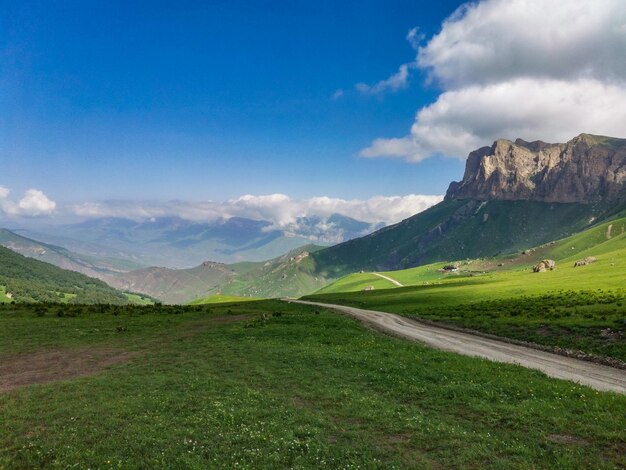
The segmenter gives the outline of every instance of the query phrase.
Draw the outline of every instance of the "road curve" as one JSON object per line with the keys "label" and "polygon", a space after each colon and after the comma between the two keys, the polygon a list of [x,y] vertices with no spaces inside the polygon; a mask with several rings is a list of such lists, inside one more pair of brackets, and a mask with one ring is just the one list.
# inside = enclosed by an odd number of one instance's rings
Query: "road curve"
{"label": "road curve", "polygon": [[470,356],[480,357],[499,362],[516,364],[528,368],[539,370],[551,377],[577,382],[601,391],[609,391],[626,394],[626,371],[623,370],[563,356],[527,347],[512,344],[471,334],[428,325],[390,313],[362,309],[346,306],[288,299],[288,302],[298,303],[328,308],[347,314],[383,332],[422,343],[435,348]]}
{"label": "road curve", "polygon": [[388,281],[398,287],[404,287],[404,285],[398,281],[392,278],[382,274],[375,272],[370,273]]}

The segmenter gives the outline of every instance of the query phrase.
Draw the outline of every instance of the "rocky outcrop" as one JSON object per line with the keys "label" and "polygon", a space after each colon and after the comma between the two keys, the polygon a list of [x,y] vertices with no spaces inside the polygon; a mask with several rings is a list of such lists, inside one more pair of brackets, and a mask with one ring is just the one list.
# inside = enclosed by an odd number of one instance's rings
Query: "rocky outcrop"
{"label": "rocky outcrop", "polygon": [[529,142],[519,139],[514,142],[507,140],[498,140],[490,147],[484,147],[470,153],[467,160],[463,181],[451,183],[445,199],[508,200],[526,200],[562,203],[593,203],[624,198],[626,178],[626,140],[586,134],[582,134],[564,144],[549,144],[541,141]]}
{"label": "rocky outcrop", "polygon": [[535,266],[534,265],[533,272],[536,272],[534,273],[543,272],[549,270],[551,271],[556,269],[556,264],[554,260],[546,259],[544,259]]}

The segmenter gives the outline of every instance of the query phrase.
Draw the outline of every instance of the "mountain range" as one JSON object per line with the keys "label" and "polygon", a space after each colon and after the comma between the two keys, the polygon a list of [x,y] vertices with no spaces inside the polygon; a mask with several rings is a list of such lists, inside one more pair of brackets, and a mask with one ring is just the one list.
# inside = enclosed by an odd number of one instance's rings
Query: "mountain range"
{"label": "mountain range", "polygon": [[[118,289],[141,292],[171,303],[181,303],[212,294],[252,297],[298,296],[310,293],[347,274],[360,271],[385,271],[408,268],[434,262],[507,255],[571,235],[626,213],[626,140],[586,134],[582,134],[564,144],[501,140],[470,153],[462,180],[450,184],[444,201],[397,224],[368,233],[374,226],[338,215],[325,219],[303,218],[292,226],[293,232],[276,229],[268,222],[237,218],[207,223],[196,223],[173,217],[138,222],[125,219],[98,219],[58,228],[48,239],[55,242],[66,241],[64,247],[31,241],[10,232],[0,232],[0,243],[35,255],[71,269],[86,270]],[[132,265],[154,259],[169,260],[171,267],[131,269]],[[348,240],[330,247],[304,245],[312,239],[330,242],[334,238]],[[228,259],[247,258],[246,262],[224,264],[216,261],[218,253]],[[172,265],[184,266],[207,254],[203,262],[175,270]],[[68,249],[68,240],[77,240],[76,253]],[[87,256],[85,250],[102,250]],[[253,261],[257,256],[270,261]]]}
{"label": "mountain range", "polygon": [[172,268],[190,268],[208,260],[216,262],[231,263],[246,261],[262,261],[279,256],[293,249],[312,243],[323,245],[333,244],[361,236],[381,226],[360,221],[338,214],[327,217],[299,217],[292,223],[278,227],[268,221],[235,217],[207,222],[196,222],[173,216],[138,221],[124,218],[97,218],[75,224],[46,226],[36,230],[12,230],[25,237],[64,248],[74,253],[95,258],[109,258],[126,261],[136,267],[161,266]]}
{"label": "mountain range", "polygon": [[313,254],[317,270],[333,277],[361,270],[387,270],[407,268],[434,261],[492,256],[509,253],[565,237],[626,210],[625,182],[626,178],[626,140],[582,134],[564,144],[549,144],[539,141],[534,142],[501,140],[470,153],[462,181],[451,183],[444,201],[415,216],[366,236],[340,244]]}

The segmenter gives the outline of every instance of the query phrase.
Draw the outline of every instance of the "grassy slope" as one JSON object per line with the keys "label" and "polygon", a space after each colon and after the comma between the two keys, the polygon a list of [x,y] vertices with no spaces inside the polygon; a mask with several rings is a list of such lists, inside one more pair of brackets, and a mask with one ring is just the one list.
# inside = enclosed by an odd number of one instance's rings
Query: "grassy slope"
{"label": "grassy slope", "polygon": [[469,468],[616,468],[624,467],[626,396],[595,392],[585,387],[548,378],[535,371],[442,352],[375,333],[342,316],[305,307],[274,302],[252,302],[236,305],[107,310],[100,313],[93,307],[75,311],[76,317],[59,317],[52,311],[38,317],[25,306],[0,308],[0,357],[5,365],[15,353],[76,348],[105,348],[137,352],[136,357],[93,376],[24,388],[0,395],[0,467],[139,467],[358,468],[436,467]]}
{"label": "grassy slope", "polygon": [[591,217],[598,214],[600,210],[590,206],[575,204],[554,204],[524,201],[489,201],[484,203],[468,200],[449,200],[441,203],[396,225],[381,230],[365,237],[349,241],[318,252],[314,256],[318,271],[329,277],[336,277],[361,270],[377,270],[400,269],[446,259],[457,259],[481,257],[509,253],[563,237],[581,230],[588,224]]}
{"label": "grassy slope", "polygon": [[214,304],[229,303],[244,302],[257,301],[261,299],[256,298],[236,296],[229,296],[217,294],[205,297],[197,299],[189,303],[191,305],[199,305]]}
{"label": "grassy slope", "polygon": [[153,305],[155,302],[155,300],[147,296],[131,293],[125,292],[124,294],[131,303],[135,305]]}
{"label": "grassy slope", "polygon": [[316,291],[323,286],[328,283],[328,279],[316,272],[316,265],[311,255],[304,256],[303,253],[313,253],[322,247],[313,245],[307,245],[275,259],[262,263],[257,263],[253,268],[248,263],[235,266],[241,270],[239,274],[231,279],[229,283],[219,287],[222,294],[250,297],[272,297],[297,296]]}
{"label": "grassy slope", "polygon": [[62,269],[47,263],[25,257],[6,248],[0,246],[0,284],[13,294],[13,299],[17,301],[59,301],[58,294],[61,293],[77,295],[71,301],[89,303],[127,303],[127,299],[121,292],[117,291],[101,281],[91,278],[79,273]]}
{"label": "grassy slope", "polygon": [[[439,263],[406,270],[386,273],[409,287],[361,292],[370,283],[369,274],[353,274],[337,281],[310,297],[322,301],[349,304],[441,321],[502,335],[549,345],[579,349],[626,360],[626,309],[624,275],[626,265],[626,219],[619,219],[598,226],[553,244],[541,247],[531,254],[498,260],[478,260],[462,265],[460,274],[442,274],[437,270],[445,263]],[[543,273],[532,273],[531,267],[537,260],[545,257],[557,259],[557,270]],[[573,267],[574,262],[587,256],[598,257],[598,262],[582,267]],[[607,239],[608,225],[612,225],[612,237]]]}
{"label": "grassy slope", "polygon": [[5,286],[0,286],[0,303],[9,303],[12,301],[6,295],[6,290]]}
{"label": "grassy slope", "polygon": [[[518,255],[492,259],[457,261],[460,268],[459,274],[446,274],[439,271],[442,266],[454,261],[447,260],[404,270],[380,272],[397,280],[406,286],[423,284],[430,282],[467,285],[467,276],[486,273],[486,277],[477,277],[470,280],[470,285],[474,282],[478,291],[481,285],[485,285],[485,279],[493,279],[495,283],[486,287],[495,295],[507,296],[517,293],[543,292],[557,288],[586,288],[590,282],[609,287],[625,287],[620,282],[623,278],[618,265],[626,256],[626,217],[604,223],[562,240],[537,248],[528,255]],[[373,274],[365,272],[350,274],[319,290],[318,294],[359,291],[372,284]],[[527,275],[531,267],[543,258],[556,259],[558,269],[550,274],[550,282],[545,282],[545,278]],[[593,255],[599,258],[598,262],[581,268],[573,268],[574,261]],[[611,225],[611,237],[606,236]]]}

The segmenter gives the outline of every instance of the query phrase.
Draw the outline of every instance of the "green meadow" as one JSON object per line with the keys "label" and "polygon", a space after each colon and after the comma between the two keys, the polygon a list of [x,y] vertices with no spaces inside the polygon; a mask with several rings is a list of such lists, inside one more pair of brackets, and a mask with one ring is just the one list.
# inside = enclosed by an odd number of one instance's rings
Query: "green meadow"
{"label": "green meadow", "polygon": [[[414,343],[381,335],[348,318],[326,310],[274,301],[194,306],[146,306],[6,305],[0,308],[0,365],[3,369],[0,397],[0,467],[15,468],[294,468],[619,468],[626,465],[624,423],[626,396],[599,392],[568,382],[551,379],[536,371],[435,350]],[[30,371],[28,384],[14,369],[27,360],[31,368],[55,358],[57,378]]]}
{"label": "green meadow", "polygon": [[[437,263],[410,269],[383,273],[408,287],[393,288],[390,282],[374,284],[372,273],[357,273],[344,277],[306,298],[323,302],[344,304],[397,313],[417,318],[427,319],[545,345],[580,350],[589,353],[626,360],[626,250],[625,219],[618,219],[557,242],[505,258],[456,261],[459,272],[441,273],[441,268],[448,263]],[[532,267],[543,258],[556,259],[556,270],[534,273]],[[597,261],[584,266],[574,267],[575,261],[593,256]],[[370,285],[376,286],[375,290],[363,291]]]}
{"label": "green meadow", "polygon": [[234,296],[219,294],[212,295],[197,299],[189,303],[191,305],[215,304],[226,303],[249,302],[259,300],[261,299],[250,297]]}

